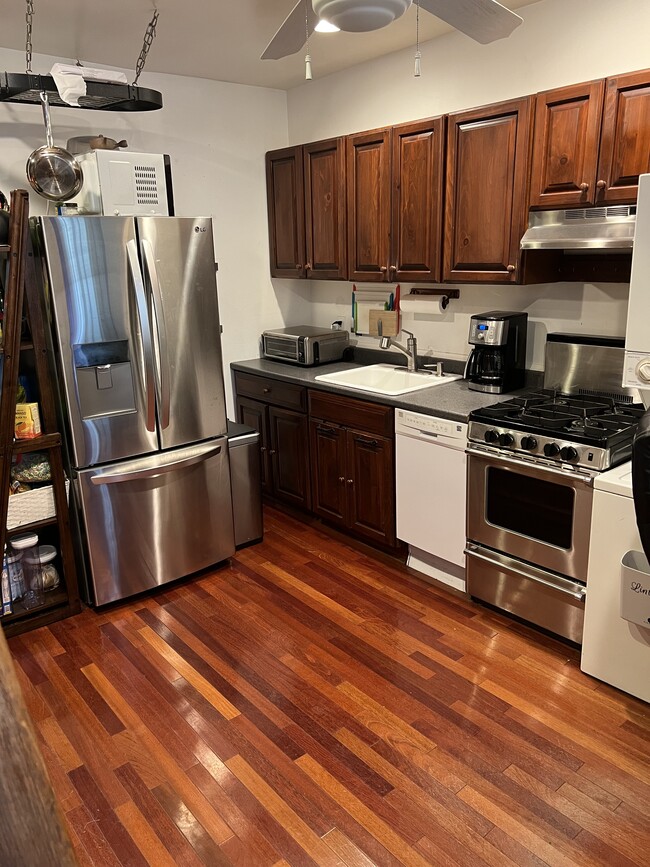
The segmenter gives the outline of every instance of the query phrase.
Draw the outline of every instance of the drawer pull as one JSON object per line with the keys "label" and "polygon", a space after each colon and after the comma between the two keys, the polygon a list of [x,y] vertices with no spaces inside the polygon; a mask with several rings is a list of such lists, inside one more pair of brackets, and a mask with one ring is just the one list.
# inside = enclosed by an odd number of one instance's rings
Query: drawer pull
{"label": "drawer pull", "polygon": [[358,442],[360,444],[365,445],[372,448],[376,448],[378,445],[378,441],[375,439],[370,440],[362,437],[355,437],[355,442]]}
{"label": "drawer pull", "polygon": [[317,432],[330,436],[335,434],[336,430],[335,428],[319,425],[316,428]]}

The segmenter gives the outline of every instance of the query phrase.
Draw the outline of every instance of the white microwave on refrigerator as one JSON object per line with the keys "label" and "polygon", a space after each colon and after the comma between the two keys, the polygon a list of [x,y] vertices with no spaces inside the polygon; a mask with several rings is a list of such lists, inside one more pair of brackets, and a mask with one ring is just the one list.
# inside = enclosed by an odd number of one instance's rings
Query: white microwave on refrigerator
{"label": "white microwave on refrigerator", "polygon": [[650,173],[639,176],[638,197],[635,234],[633,248],[628,310],[625,344],[625,357],[623,386],[646,390],[650,389]]}
{"label": "white microwave on refrigerator", "polygon": [[83,174],[83,185],[81,191],[72,201],[76,203],[80,214],[114,216],[125,216],[170,215],[165,155],[101,149],[77,155]]}

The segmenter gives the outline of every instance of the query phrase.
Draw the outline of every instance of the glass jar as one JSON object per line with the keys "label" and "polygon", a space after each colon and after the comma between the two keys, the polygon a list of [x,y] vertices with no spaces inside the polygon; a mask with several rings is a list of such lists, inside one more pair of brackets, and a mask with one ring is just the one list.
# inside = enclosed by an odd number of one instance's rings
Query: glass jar
{"label": "glass jar", "polygon": [[[58,571],[53,562],[57,555],[57,551],[55,547],[51,545],[42,545],[38,546],[36,555],[40,564],[42,576],[43,590],[47,591],[55,589],[59,585],[60,581]],[[29,562],[29,566],[33,565],[30,559],[31,555],[25,555],[25,560]]]}
{"label": "glass jar", "polygon": [[11,548],[22,553],[22,564],[25,586],[25,590],[23,598],[23,605],[25,609],[34,609],[44,604],[43,578],[40,560],[38,553],[38,536],[34,534],[28,534],[15,537],[11,541]]}

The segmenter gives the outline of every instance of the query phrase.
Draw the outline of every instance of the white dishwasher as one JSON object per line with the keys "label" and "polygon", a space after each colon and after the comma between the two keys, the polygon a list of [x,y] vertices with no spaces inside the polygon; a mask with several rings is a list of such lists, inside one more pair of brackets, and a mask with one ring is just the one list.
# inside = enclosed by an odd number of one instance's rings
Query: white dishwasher
{"label": "white dishwasher", "polygon": [[465,590],[466,496],[466,458],[467,424],[440,418],[398,408],[395,412],[396,468],[396,505],[397,537],[409,545],[408,565],[429,576],[460,590]]}

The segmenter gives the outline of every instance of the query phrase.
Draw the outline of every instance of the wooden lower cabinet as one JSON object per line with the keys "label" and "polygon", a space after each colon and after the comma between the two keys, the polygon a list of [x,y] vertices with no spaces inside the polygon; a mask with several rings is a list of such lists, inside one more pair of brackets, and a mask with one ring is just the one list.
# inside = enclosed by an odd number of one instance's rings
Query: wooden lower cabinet
{"label": "wooden lower cabinet", "polygon": [[239,422],[255,428],[260,434],[263,493],[268,496],[307,510],[311,509],[311,497],[308,424],[306,412],[306,388],[262,377],[237,372],[235,376],[237,417]]}
{"label": "wooden lower cabinet", "polygon": [[308,441],[308,424],[306,415],[291,410],[270,406],[268,412],[270,439],[269,455],[271,460],[271,473],[274,496],[296,506],[309,509],[311,504]]}
{"label": "wooden lower cabinet", "polygon": [[314,513],[368,541],[385,548],[396,545],[395,528],[394,445],[392,437],[392,409],[325,393],[310,391],[310,431],[312,490],[312,506]]}

